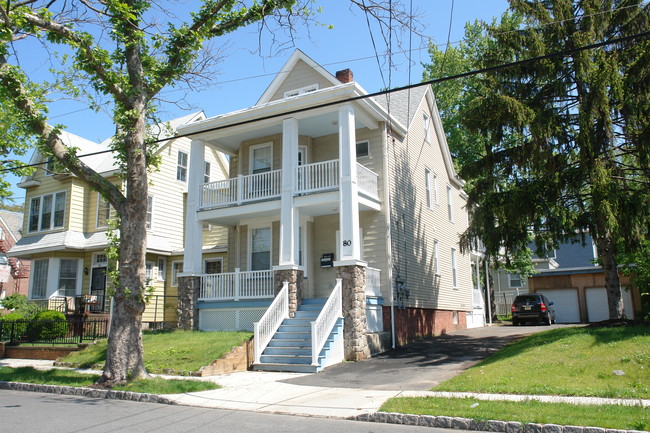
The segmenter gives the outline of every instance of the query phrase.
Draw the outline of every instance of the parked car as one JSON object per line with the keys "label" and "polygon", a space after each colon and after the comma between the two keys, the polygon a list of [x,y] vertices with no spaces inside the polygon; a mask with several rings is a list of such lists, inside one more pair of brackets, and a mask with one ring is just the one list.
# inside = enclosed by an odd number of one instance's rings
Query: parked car
{"label": "parked car", "polygon": [[517,326],[525,322],[544,322],[547,326],[555,322],[555,310],[551,307],[554,303],[549,301],[543,294],[532,293],[532,294],[518,295],[514,300],[511,308],[513,325]]}

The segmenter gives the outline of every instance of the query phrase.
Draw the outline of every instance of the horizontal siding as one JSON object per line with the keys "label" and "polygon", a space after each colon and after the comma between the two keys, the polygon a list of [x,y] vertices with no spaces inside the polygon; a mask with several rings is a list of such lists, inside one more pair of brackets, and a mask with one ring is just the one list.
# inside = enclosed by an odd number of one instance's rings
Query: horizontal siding
{"label": "horizontal siding", "polygon": [[283,99],[285,92],[302,88],[315,84],[318,84],[319,89],[330,87],[332,87],[332,83],[325,79],[322,75],[315,71],[303,61],[299,60],[278,89],[271,98],[271,100],[276,100]]}

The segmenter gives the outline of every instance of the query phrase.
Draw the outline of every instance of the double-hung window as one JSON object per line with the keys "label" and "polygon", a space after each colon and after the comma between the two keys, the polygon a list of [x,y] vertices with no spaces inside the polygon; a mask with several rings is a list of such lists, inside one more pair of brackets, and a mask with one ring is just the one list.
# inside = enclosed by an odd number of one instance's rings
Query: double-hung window
{"label": "double-hung window", "polygon": [[177,168],[177,180],[184,182],[188,181],[187,180],[188,157],[187,153],[182,151],[178,151]]}
{"label": "double-hung window", "polygon": [[271,269],[271,227],[251,228],[250,242],[251,246],[251,270],[255,271],[258,270],[267,270]]}
{"label": "double-hung window", "polygon": [[149,230],[152,228],[153,214],[153,196],[149,195],[151,196],[148,196],[146,216],[146,229]]}
{"label": "double-hung window", "polygon": [[425,113],[423,113],[424,138],[426,143],[430,143],[430,116]]}
{"label": "double-hung window", "polygon": [[509,287],[512,288],[520,288],[523,286],[521,274],[508,274],[509,276]]}
{"label": "double-hung window", "polygon": [[183,271],[183,261],[176,261],[172,263],[172,286],[177,286],[178,284],[178,274],[182,273]]}
{"label": "double-hung window", "polygon": [[206,161],[204,164],[204,172],[203,183],[209,183],[211,178],[211,163]]}
{"label": "double-hung window", "polygon": [[426,199],[426,203],[428,208],[431,209],[433,208],[433,201],[434,201],[432,185],[432,174],[430,170],[429,169],[425,169],[425,179]]}
{"label": "double-hung window", "polygon": [[31,281],[32,285],[31,298],[34,299],[44,299],[46,296],[47,283],[48,277],[49,259],[38,259],[32,261],[32,268]]}
{"label": "double-hung window", "polygon": [[447,188],[447,195],[448,215],[449,220],[452,224],[454,221],[453,202],[452,187],[448,185]]}
{"label": "double-hung window", "polygon": [[97,212],[96,227],[99,228],[107,227],[109,221],[111,217],[111,207],[108,201],[102,198],[102,196],[97,192],[97,199],[98,203],[97,206]]}
{"label": "double-hung window", "polygon": [[452,284],[454,289],[458,289],[458,285],[457,264],[457,253],[455,248],[451,248],[451,255],[452,277]]}
{"label": "double-hung window", "polygon": [[59,296],[74,296],[76,293],[78,274],[78,265],[79,261],[76,259],[61,259],[60,262],[59,278],[58,293]]}
{"label": "double-hung window", "polygon": [[43,231],[64,227],[64,220],[66,201],[66,192],[61,192],[37,197],[33,197],[30,201],[30,206],[28,228],[28,232]]}

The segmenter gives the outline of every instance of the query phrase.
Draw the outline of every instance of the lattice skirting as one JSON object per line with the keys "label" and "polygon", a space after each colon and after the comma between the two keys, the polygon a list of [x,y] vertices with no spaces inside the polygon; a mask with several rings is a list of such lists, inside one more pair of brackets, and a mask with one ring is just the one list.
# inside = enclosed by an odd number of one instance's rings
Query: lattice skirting
{"label": "lattice skirting", "polygon": [[225,331],[242,330],[253,331],[253,323],[259,321],[267,308],[228,308],[226,309],[203,309],[199,310],[199,328],[203,331]]}

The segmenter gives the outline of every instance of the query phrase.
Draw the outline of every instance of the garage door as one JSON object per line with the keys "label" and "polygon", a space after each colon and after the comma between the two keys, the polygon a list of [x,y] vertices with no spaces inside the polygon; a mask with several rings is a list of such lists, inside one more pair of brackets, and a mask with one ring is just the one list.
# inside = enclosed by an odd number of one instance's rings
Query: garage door
{"label": "garage door", "polygon": [[[609,319],[609,314],[606,288],[586,288],[586,300],[589,322],[596,322]],[[631,293],[627,290],[622,289],[622,294],[626,316],[626,317],[631,319],[633,316],[633,311]]]}
{"label": "garage door", "polygon": [[578,301],[577,289],[548,289],[546,290],[539,290],[538,293],[541,293],[547,297],[550,301],[554,303],[553,308],[555,310],[557,323],[576,323],[580,322],[579,308]]}

